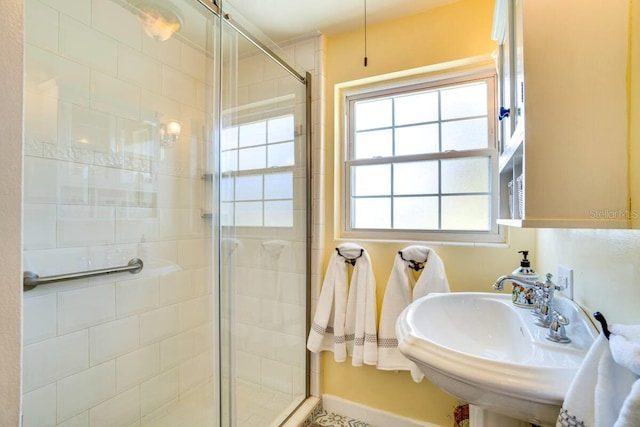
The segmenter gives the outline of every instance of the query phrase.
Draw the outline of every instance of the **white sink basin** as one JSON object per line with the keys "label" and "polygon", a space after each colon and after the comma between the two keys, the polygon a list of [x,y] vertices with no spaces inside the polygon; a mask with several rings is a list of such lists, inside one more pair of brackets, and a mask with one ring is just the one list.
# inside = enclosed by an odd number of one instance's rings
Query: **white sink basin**
{"label": "white sink basin", "polygon": [[460,292],[456,293],[430,294],[415,301],[404,310],[397,321],[396,328],[400,351],[417,364],[431,382],[458,398],[494,412],[540,425],[554,425],[565,395],[577,370],[598,332],[583,311],[573,302],[565,298],[557,297],[555,308],[570,320],[566,333],[573,342],[566,344],[556,343],[545,339],[548,329],[534,325],[535,318],[529,310],[512,305],[510,294]]}

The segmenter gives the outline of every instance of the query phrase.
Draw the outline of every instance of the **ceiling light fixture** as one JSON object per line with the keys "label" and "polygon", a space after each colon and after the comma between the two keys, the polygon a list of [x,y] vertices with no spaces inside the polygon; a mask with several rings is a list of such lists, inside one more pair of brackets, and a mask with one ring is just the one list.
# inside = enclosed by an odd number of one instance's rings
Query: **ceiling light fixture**
{"label": "ceiling light fixture", "polygon": [[137,18],[146,34],[158,41],[166,41],[175,33],[180,30],[183,24],[181,17],[168,2],[160,1],[147,1],[134,4],[138,11]]}

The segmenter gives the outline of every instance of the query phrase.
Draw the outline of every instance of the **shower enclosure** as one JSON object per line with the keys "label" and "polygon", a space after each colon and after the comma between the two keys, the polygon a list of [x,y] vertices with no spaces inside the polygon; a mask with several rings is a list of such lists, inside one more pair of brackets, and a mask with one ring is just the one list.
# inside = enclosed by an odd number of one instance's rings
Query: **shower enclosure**
{"label": "shower enclosure", "polygon": [[140,272],[122,272],[39,285],[24,293],[23,426],[265,426],[281,424],[308,395],[308,366],[305,342],[308,314],[308,80],[254,38],[211,2],[191,0],[93,0],[89,1],[25,0],[24,266],[41,277],[117,268],[138,257],[144,264]]}

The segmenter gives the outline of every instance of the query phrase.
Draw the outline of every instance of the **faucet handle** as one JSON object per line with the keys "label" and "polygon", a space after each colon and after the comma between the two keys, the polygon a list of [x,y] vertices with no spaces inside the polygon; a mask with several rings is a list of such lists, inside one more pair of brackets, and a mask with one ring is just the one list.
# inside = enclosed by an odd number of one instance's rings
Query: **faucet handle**
{"label": "faucet handle", "polygon": [[570,320],[564,316],[559,312],[557,310],[553,310],[553,311],[552,315],[554,320],[557,320],[559,324],[564,325],[568,325],[570,322]]}
{"label": "faucet handle", "polygon": [[535,325],[546,328],[550,327],[552,320],[551,306],[549,305],[548,300],[543,300],[540,304],[538,309],[536,313],[535,313],[538,317],[534,322]]}
{"label": "faucet handle", "polygon": [[551,279],[554,276],[550,273],[547,273],[545,282],[542,285],[543,292],[553,298],[553,293],[557,290],[564,290],[565,288],[564,286],[558,285],[554,283]]}
{"label": "faucet handle", "polygon": [[565,317],[560,313],[556,310],[553,310],[552,317],[552,321],[549,327],[549,333],[545,336],[548,340],[559,343],[570,343],[571,339],[566,336],[566,330],[565,325],[569,324],[569,319]]}
{"label": "faucet handle", "polygon": [[553,276],[550,272],[546,274],[546,279],[543,285],[547,289],[560,290],[564,290],[565,288],[564,286],[557,284],[556,284],[551,280]]}

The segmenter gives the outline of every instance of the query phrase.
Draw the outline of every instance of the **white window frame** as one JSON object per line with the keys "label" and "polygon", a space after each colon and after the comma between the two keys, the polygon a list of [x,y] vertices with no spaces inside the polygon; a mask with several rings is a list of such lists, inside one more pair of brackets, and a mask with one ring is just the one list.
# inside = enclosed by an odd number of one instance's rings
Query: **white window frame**
{"label": "white window frame", "polygon": [[[497,144],[497,78],[495,70],[485,69],[430,76],[425,76],[405,82],[385,82],[359,87],[353,87],[342,92],[343,121],[341,125],[343,129],[343,142],[341,152],[342,175],[341,196],[340,200],[341,212],[339,237],[367,240],[416,241],[488,243],[505,243],[503,227],[497,224],[499,212],[500,187],[499,180],[499,156]],[[363,99],[396,95],[416,90],[433,89],[475,81],[486,81],[488,93],[487,104],[489,146],[482,149],[435,153],[397,157],[405,161],[415,161],[485,156],[490,158],[491,171],[490,180],[490,229],[486,231],[383,229],[356,229],[351,227],[351,165],[391,164],[393,157],[353,160],[353,113],[352,106],[354,101]]]}

